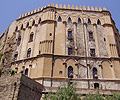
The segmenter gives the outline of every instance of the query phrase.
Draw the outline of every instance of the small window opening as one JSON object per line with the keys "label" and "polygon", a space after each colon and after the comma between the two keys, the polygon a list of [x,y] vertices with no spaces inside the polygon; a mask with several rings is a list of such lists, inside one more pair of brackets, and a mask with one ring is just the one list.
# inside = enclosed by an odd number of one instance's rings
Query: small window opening
{"label": "small window opening", "polygon": [[104,41],[106,41],[106,38],[104,38]]}
{"label": "small window opening", "polygon": [[89,39],[93,39],[93,33],[91,32],[89,32]]}
{"label": "small window opening", "polygon": [[39,54],[41,54],[41,51],[39,49]]}
{"label": "small window opening", "polygon": [[26,28],[30,27],[29,26],[29,23],[28,22]]}
{"label": "small window opening", "polygon": [[16,61],[18,57],[18,54],[15,54],[14,57],[15,62]]}
{"label": "small window opening", "polygon": [[41,23],[41,18],[40,17],[38,25],[39,24]]}
{"label": "small window opening", "polygon": [[28,76],[28,68],[26,68],[25,71],[25,75]]}
{"label": "small window opening", "polygon": [[91,20],[89,18],[88,20],[88,24],[91,24]]}
{"label": "small window opening", "polygon": [[94,89],[99,89],[99,83],[94,83]]}
{"label": "small window opening", "polygon": [[78,19],[78,23],[81,23],[81,19],[79,17]]}
{"label": "small window opening", "polygon": [[32,26],[36,25],[35,24],[35,20],[33,20]]}
{"label": "small window opening", "polygon": [[62,22],[62,20],[60,16],[58,18],[58,22]]}
{"label": "small window opening", "polygon": [[19,36],[17,44],[19,46],[21,42],[21,36]]}
{"label": "small window opening", "polygon": [[97,24],[100,25],[101,25],[101,23],[99,19],[98,18]]}
{"label": "small window opening", "polygon": [[33,40],[33,34],[34,33],[30,34],[30,38],[29,42],[32,42]]}
{"label": "small window opening", "polygon": [[72,23],[72,21],[70,17],[68,19],[68,23]]}
{"label": "small window opening", "polygon": [[17,25],[15,31],[19,30],[18,29],[18,26]]}
{"label": "small window opening", "polygon": [[97,71],[97,69],[95,68],[93,68],[93,78],[98,78]]}
{"label": "small window opening", "polygon": [[29,48],[27,53],[27,57],[30,58],[31,54],[31,49]]}
{"label": "small window opening", "polygon": [[68,48],[68,55],[72,55],[72,48]]}
{"label": "small window opening", "polygon": [[49,36],[52,36],[52,33],[50,33]]}
{"label": "small window opening", "polygon": [[68,31],[68,38],[72,38],[72,31]]}
{"label": "small window opening", "polygon": [[73,68],[74,67],[70,66],[68,68],[68,78],[73,78]]}
{"label": "small window opening", "polygon": [[2,59],[2,63],[3,65],[5,61],[6,60]]}
{"label": "small window opening", "polygon": [[59,71],[59,74],[62,74],[62,71]]}
{"label": "small window opening", "polygon": [[91,57],[95,57],[95,49],[90,49],[90,53]]}
{"label": "small window opening", "polygon": [[23,29],[23,25],[22,23],[21,30]]}

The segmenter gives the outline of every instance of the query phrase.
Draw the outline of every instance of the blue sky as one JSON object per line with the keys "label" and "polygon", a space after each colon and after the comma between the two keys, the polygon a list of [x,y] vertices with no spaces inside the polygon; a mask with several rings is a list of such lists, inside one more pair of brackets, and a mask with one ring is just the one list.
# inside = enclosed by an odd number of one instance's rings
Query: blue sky
{"label": "blue sky", "polygon": [[21,14],[31,11],[35,9],[41,8],[43,6],[54,3],[54,4],[58,3],[59,4],[64,4],[68,5],[68,4],[76,6],[75,5],[87,6],[91,6],[96,7],[94,6],[101,7],[105,7],[110,11],[118,29],[120,30],[120,0],[1,0],[0,5],[0,34],[2,34],[4,30],[5,30],[9,27],[10,23],[18,18],[20,14]]}

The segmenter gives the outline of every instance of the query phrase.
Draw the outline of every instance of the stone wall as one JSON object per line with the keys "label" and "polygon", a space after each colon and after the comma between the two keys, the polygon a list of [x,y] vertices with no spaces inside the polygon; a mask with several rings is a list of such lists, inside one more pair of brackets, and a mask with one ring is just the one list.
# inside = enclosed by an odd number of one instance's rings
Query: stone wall
{"label": "stone wall", "polygon": [[13,76],[1,77],[0,80],[0,100],[40,100],[42,93],[43,87],[42,85],[27,77],[21,74],[17,74]]}

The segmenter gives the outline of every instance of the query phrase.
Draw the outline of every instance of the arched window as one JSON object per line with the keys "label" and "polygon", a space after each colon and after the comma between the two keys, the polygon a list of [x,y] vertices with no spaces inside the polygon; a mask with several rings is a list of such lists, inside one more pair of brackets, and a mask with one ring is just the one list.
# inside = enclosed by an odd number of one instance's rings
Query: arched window
{"label": "arched window", "polygon": [[31,54],[31,48],[29,48],[27,52],[27,58],[30,58]]}
{"label": "arched window", "polygon": [[19,36],[18,39],[17,45],[19,46],[21,42],[21,36]]}
{"label": "arched window", "polygon": [[28,76],[28,68],[26,68],[25,71],[25,75]]}
{"label": "arched window", "polygon": [[29,27],[29,23],[28,21],[26,28],[28,28]]}
{"label": "arched window", "polygon": [[38,24],[40,24],[41,23],[41,19],[40,17]]}
{"label": "arched window", "polygon": [[94,89],[99,89],[99,83],[94,83]]}
{"label": "arched window", "polygon": [[35,24],[35,20],[33,20],[32,26],[36,25]]}
{"label": "arched window", "polygon": [[74,67],[70,66],[68,68],[68,78],[73,78],[73,68]]}
{"label": "arched window", "polygon": [[97,69],[95,68],[93,68],[93,78],[98,78],[97,71]]}
{"label": "arched window", "polygon": [[100,25],[101,25],[101,23],[99,19],[98,18],[97,24]]}
{"label": "arched window", "polygon": [[78,23],[81,23],[81,19],[79,17],[78,19]]}
{"label": "arched window", "polygon": [[72,21],[70,17],[68,19],[68,23],[71,23]]}
{"label": "arched window", "polygon": [[15,62],[16,61],[18,56],[18,54],[15,54],[14,57]]}
{"label": "arched window", "polygon": [[91,24],[91,20],[89,18],[87,23],[90,24]]}
{"label": "arched window", "polygon": [[33,31],[30,35],[29,42],[32,42],[33,40]]}
{"label": "arched window", "polygon": [[62,20],[60,16],[58,18],[58,22],[62,22]]}

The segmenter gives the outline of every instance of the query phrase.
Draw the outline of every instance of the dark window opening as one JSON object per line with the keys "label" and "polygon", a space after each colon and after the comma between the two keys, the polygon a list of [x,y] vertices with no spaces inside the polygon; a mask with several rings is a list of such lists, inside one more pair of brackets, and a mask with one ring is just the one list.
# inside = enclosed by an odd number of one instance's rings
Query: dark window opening
{"label": "dark window opening", "polygon": [[68,38],[72,38],[72,31],[68,31]]}
{"label": "dark window opening", "polygon": [[15,62],[16,61],[18,56],[18,54],[15,54],[14,57]]}
{"label": "dark window opening", "polygon": [[49,36],[52,36],[52,33],[50,33]]}
{"label": "dark window opening", "polygon": [[91,32],[89,32],[89,39],[93,39],[93,33]]}
{"label": "dark window opening", "polygon": [[62,74],[62,71],[59,71],[59,74]]}
{"label": "dark window opening", "polygon": [[72,48],[68,48],[68,55],[72,55]]}
{"label": "dark window opening", "polygon": [[25,71],[25,75],[28,76],[28,68],[26,68]]}
{"label": "dark window opening", "polygon": [[21,30],[23,29],[23,25],[22,23]]}
{"label": "dark window opening", "polygon": [[41,18],[40,17],[38,25],[39,24],[41,23]]}
{"label": "dark window opening", "polygon": [[29,23],[28,22],[26,28],[30,27],[29,26]]}
{"label": "dark window opening", "polygon": [[72,21],[70,17],[68,19],[68,23],[71,23]]}
{"label": "dark window opening", "polygon": [[101,23],[99,19],[98,18],[97,24],[100,25],[101,25]]}
{"label": "dark window opening", "polygon": [[28,59],[29,58],[31,54],[31,49],[29,47],[27,54]]}
{"label": "dark window opening", "polygon": [[106,41],[106,38],[104,38],[104,41]]}
{"label": "dark window opening", "polygon": [[30,34],[30,38],[29,42],[32,42],[33,40],[33,34],[34,33]]}
{"label": "dark window opening", "polygon": [[90,49],[90,53],[91,57],[95,57],[95,49]]}
{"label": "dark window opening", "polygon": [[41,51],[39,49],[39,54],[41,54]]}
{"label": "dark window opening", "polygon": [[73,78],[73,68],[74,67],[70,66],[68,68],[68,78]]}
{"label": "dark window opening", "polygon": [[19,30],[18,29],[18,26],[17,25],[15,31]]}
{"label": "dark window opening", "polygon": [[95,68],[93,68],[93,78],[98,78],[97,71],[97,69]]}
{"label": "dark window opening", "polygon": [[58,22],[62,22],[62,20],[60,16],[58,18]]}
{"label": "dark window opening", "polygon": [[79,17],[78,19],[78,23],[81,23],[81,19]]}
{"label": "dark window opening", "polygon": [[21,42],[21,35],[18,39],[17,45],[19,46]]}
{"label": "dark window opening", "polygon": [[23,70],[22,70],[19,72],[23,74]]}
{"label": "dark window opening", "polygon": [[94,83],[94,89],[99,89],[99,83]]}
{"label": "dark window opening", "polygon": [[35,24],[35,20],[33,20],[32,26],[36,25]]}
{"label": "dark window opening", "polygon": [[6,60],[2,59],[2,63],[3,65],[5,61]]}
{"label": "dark window opening", "polygon": [[90,24],[91,24],[91,20],[89,18],[87,23]]}

